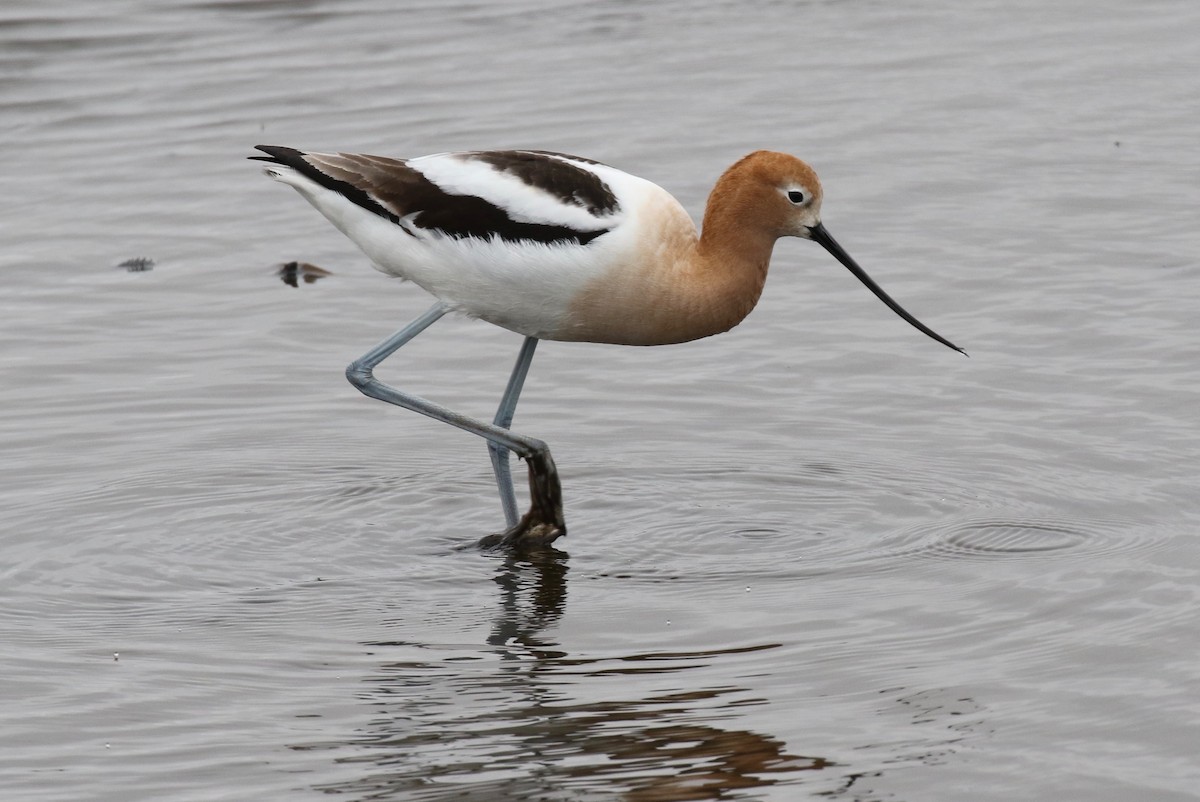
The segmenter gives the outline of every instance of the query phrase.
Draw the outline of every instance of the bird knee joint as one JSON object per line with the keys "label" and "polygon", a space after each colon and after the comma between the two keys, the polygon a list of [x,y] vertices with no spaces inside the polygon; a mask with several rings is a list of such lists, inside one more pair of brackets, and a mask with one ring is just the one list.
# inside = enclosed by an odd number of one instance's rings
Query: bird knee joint
{"label": "bird knee joint", "polygon": [[372,368],[357,360],[349,365],[346,369],[345,374],[349,382],[360,389],[362,389],[374,380]]}

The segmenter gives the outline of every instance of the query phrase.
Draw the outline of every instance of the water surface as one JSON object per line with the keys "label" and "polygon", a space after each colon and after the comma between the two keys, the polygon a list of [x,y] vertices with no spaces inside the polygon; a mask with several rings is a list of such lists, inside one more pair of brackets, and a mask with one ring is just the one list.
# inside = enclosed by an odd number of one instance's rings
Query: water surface
{"label": "water surface", "polygon": [[[1196,640],[1200,353],[1194,299],[1200,296],[1195,84],[1200,10],[1192,3],[976,3],[949,13],[941,4],[662,2],[452,4],[183,2],[14,3],[0,13],[0,109],[5,147],[0,349],[0,795],[27,800],[244,800],[334,796],[366,800],[842,800],[1193,799],[1199,774]],[[502,524],[483,445],[467,435],[361,397],[341,377],[345,364],[428,306],[420,290],[385,278],[301,199],[243,160],[259,142],[405,156],[462,148],[535,147],[578,153],[639,173],[671,189],[697,218],[715,175],[751,148],[787,149],[814,163],[826,184],[825,224],[874,277],[916,316],[972,353],[967,360],[912,331],[810,242],[780,242],[762,304],[742,326],[720,338],[654,350],[550,343],[540,347],[515,426],[550,442],[563,475],[570,535],[551,552],[522,558],[457,549]],[[469,320],[445,320],[382,366],[379,375],[475,415],[491,414],[520,338]],[[318,266],[316,273],[278,274],[291,261]]]}

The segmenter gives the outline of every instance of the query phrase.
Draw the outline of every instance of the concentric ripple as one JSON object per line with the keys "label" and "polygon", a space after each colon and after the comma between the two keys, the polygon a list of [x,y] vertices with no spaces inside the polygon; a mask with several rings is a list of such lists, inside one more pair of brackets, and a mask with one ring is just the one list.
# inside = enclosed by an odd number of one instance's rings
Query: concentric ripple
{"label": "concentric ripple", "polygon": [[911,530],[881,542],[865,556],[873,561],[883,558],[891,560],[898,556],[913,556],[940,559],[1029,559],[1070,554],[1108,554],[1145,548],[1153,542],[1132,524],[1120,521],[1077,520],[1067,521],[1044,518],[987,518],[951,521],[940,527],[925,525],[919,531]]}

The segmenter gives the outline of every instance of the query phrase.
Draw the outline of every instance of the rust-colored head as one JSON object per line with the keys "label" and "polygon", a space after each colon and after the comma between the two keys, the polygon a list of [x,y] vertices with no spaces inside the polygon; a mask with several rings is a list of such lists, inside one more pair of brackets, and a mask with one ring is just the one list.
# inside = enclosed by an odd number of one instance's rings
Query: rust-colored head
{"label": "rust-colored head", "polygon": [[735,225],[744,231],[750,230],[773,239],[785,236],[810,237],[812,229],[819,224],[822,195],[821,183],[814,170],[805,162],[789,154],[760,150],[749,154],[730,166],[716,183],[708,201],[704,225],[705,231],[712,225],[721,228],[726,225]]}
{"label": "rust-colored head", "polygon": [[725,171],[711,193],[705,215],[701,247],[716,251],[718,242],[725,244],[724,258],[728,258],[729,249],[758,253],[764,272],[774,241],[781,237],[792,236],[813,240],[822,246],[899,316],[930,337],[957,351],[964,351],[923,324],[905,310],[880,287],[832,237],[821,222],[822,187],[816,174],[807,163],[791,155],[768,151],[756,151],[745,156]]}

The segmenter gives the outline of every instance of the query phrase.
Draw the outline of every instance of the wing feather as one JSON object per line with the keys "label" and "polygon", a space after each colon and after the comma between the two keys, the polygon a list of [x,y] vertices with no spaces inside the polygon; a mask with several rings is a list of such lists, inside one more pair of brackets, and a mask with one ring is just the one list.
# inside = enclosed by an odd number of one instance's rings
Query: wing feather
{"label": "wing feather", "polygon": [[513,241],[586,244],[618,225],[621,209],[618,198],[592,167],[595,163],[561,154],[532,151],[490,151],[439,154],[406,161],[362,154],[310,153],[277,146],[258,146],[268,156],[255,158],[288,166],[369,211],[394,222],[410,234]]}

